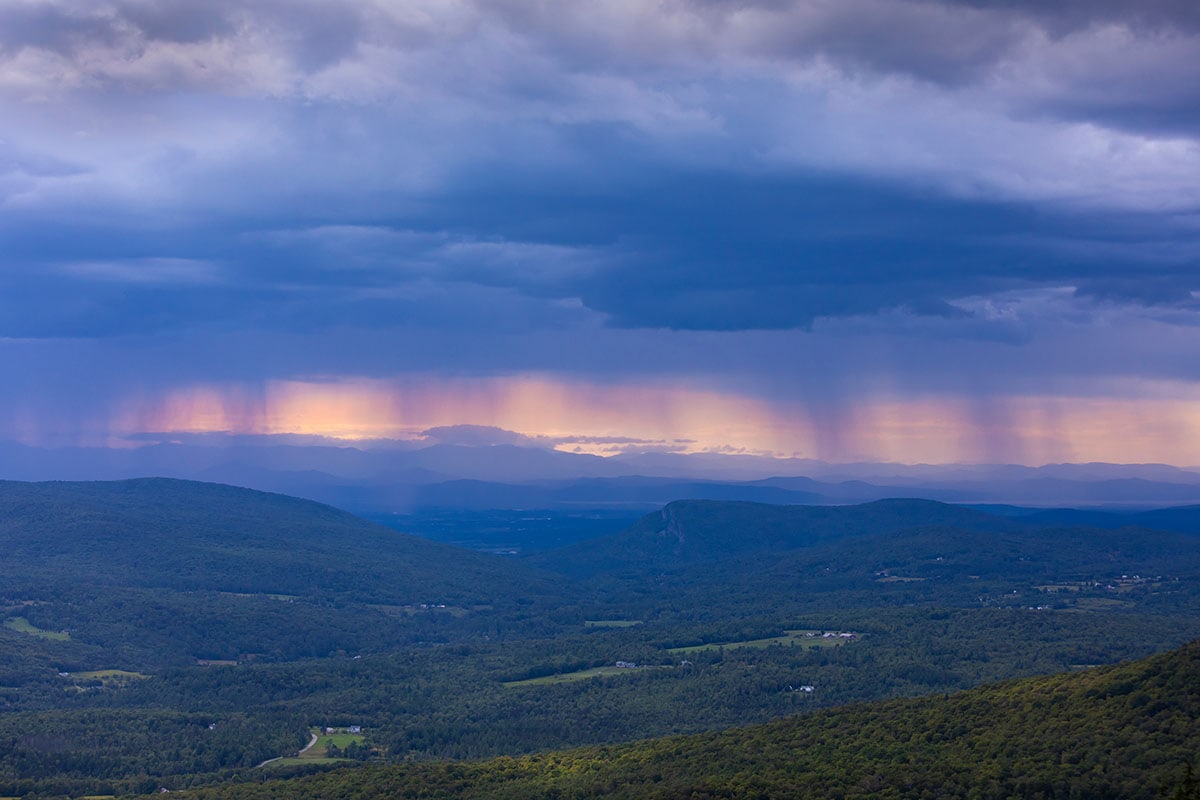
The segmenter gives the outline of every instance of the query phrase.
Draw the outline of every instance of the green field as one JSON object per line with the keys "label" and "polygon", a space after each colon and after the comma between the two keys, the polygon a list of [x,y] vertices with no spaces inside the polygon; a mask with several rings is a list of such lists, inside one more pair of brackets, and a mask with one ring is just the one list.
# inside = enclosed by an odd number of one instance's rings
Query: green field
{"label": "green field", "polygon": [[601,666],[568,673],[563,673],[516,681],[505,682],[504,686],[550,685],[585,680],[592,678],[634,673],[646,667],[637,667],[633,668],[610,666]]}
{"label": "green field", "polygon": [[315,758],[293,756],[277,759],[272,761],[262,766],[266,769],[289,766],[308,766],[316,764],[342,762],[349,763],[353,760],[342,758],[332,759],[327,757]]}
{"label": "green field", "polygon": [[[671,648],[667,651],[676,654],[683,654],[728,648],[765,648],[773,646],[798,646],[808,648],[835,647],[855,639],[833,638],[822,638],[819,632],[803,630],[790,630],[781,636],[752,640],[730,642],[710,643]],[[815,637],[808,637],[809,633],[817,633]]]}
{"label": "green field", "polygon": [[294,766],[312,765],[317,763],[350,762],[354,759],[338,757],[330,757],[329,752],[330,745],[343,749],[352,744],[362,745],[365,741],[365,735],[342,732],[327,734],[323,733],[324,728],[314,728],[309,733],[317,737],[314,743],[293,756],[274,759],[260,766],[267,767]]}
{"label": "green field", "polygon": [[116,669],[109,669],[71,673],[71,677],[77,681],[86,681],[99,680],[106,686],[121,686],[133,681],[147,679],[149,675],[138,672]]}
{"label": "green field", "polygon": [[299,595],[268,593],[223,592],[219,592],[223,596],[248,598],[263,597],[282,602],[290,602],[299,599]]}
{"label": "green field", "polygon": [[1127,601],[1109,598],[1083,597],[1073,602],[1068,610],[1083,611],[1107,611],[1119,608],[1127,607],[1132,604]]}
{"label": "green field", "polygon": [[330,745],[343,749],[352,743],[362,744],[365,737],[359,734],[336,733],[334,734],[320,734],[316,744],[303,753],[302,758],[310,759],[323,759],[328,758],[328,752]]}
{"label": "green field", "polygon": [[635,626],[643,624],[640,620],[588,620],[583,623],[587,627],[616,628],[622,628]]}
{"label": "green field", "polygon": [[[833,638],[822,638],[820,631],[806,630],[788,630],[781,636],[752,640],[710,643],[670,648],[665,651],[674,654],[686,654],[725,648],[765,648],[773,646],[785,646],[811,649],[835,647],[855,639]],[[588,668],[571,672],[505,682],[504,686],[551,685],[631,673],[648,667],[619,667],[614,665]],[[618,620],[621,624],[610,627],[629,627],[631,623]],[[594,621],[589,623],[615,621]],[[670,668],[658,666],[653,668]]]}
{"label": "green field", "polygon": [[16,617],[5,620],[4,626],[13,630],[47,639],[59,641],[64,641],[69,640],[70,636],[67,632],[43,630],[34,626],[26,619],[22,617]]}
{"label": "green field", "polygon": [[297,760],[305,763],[315,760],[330,760],[329,749],[332,745],[339,749],[344,749],[351,744],[363,744],[366,738],[362,735],[343,732],[336,732],[332,734],[321,733],[322,729],[314,729],[310,732],[318,736],[317,741],[312,745],[299,753]]}

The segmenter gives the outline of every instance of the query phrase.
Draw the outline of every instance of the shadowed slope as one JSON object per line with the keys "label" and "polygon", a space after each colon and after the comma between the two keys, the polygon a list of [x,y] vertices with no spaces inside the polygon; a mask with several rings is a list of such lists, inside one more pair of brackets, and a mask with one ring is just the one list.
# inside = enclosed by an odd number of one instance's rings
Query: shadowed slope
{"label": "shadowed slope", "polygon": [[780,552],[874,534],[884,534],[920,526],[950,526],[982,531],[1006,531],[1020,528],[1014,521],[973,510],[926,500],[899,499],[878,501],[854,506],[775,506],[756,503],[688,500],[671,503],[660,511],[648,515],[626,531],[533,557],[531,562],[564,574],[583,577],[606,573],[666,570],[759,553]]}
{"label": "shadowed slope", "polygon": [[51,583],[261,593],[350,598],[383,603],[442,602],[491,602],[497,598],[544,590],[549,583],[520,564],[402,534],[315,502],[216,484],[163,479],[142,479],[116,482],[54,483],[0,483],[0,586],[36,587]]}
{"label": "shadowed slope", "polygon": [[398,645],[456,640],[512,632],[531,618],[531,610],[559,603],[565,592],[560,580],[510,560],[406,535],[314,502],[221,485],[162,479],[142,479],[107,483],[0,483],[0,620],[5,626],[1,635],[26,654],[19,659],[0,659],[0,685],[28,688],[53,685],[55,674],[116,667],[143,671],[199,661],[279,660],[387,650]]}

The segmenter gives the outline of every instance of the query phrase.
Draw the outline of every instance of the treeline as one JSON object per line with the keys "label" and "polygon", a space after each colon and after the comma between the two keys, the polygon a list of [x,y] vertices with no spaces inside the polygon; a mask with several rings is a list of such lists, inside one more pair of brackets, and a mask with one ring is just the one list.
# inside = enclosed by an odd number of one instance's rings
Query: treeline
{"label": "treeline", "polygon": [[134,793],[228,779],[237,771],[251,768],[264,760],[298,749],[307,741],[306,726],[297,716],[284,714],[191,714],[158,710],[89,709],[85,710],[0,715],[0,796],[37,796]]}
{"label": "treeline", "polygon": [[191,791],[184,796],[198,800],[254,800],[286,796],[298,800],[369,800],[374,798],[567,800],[641,798],[867,798],[1070,798],[1127,799],[1195,796],[1197,787],[1190,771],[1200,747],[1200,642],[1177,651],[1130,664],[978,688],[957,694],[859,705],[723,732],[472,763],[435,763],[347,770],[281,783],[228,785]]}

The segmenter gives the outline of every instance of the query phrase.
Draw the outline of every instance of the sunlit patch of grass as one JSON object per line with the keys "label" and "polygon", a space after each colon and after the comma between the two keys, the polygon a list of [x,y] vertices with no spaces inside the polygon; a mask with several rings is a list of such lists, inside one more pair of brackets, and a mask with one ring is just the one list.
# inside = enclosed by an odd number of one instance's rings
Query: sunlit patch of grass
{"label": "sunlit patch of grass", "polygon": [[740,648],[765,648],[773,646],[798,646],[808,648],[835,647],[856,639],[837,636],[827,638],[812,631],[795,630],[786,632],[782,636],[740,641],[707,643],[688,646],[669,648],[668,653],[685,654],[725,648],[731,649]]}
{"label": "sunlit patch of grass", "polygon": [[632,667],[600,666],[568,673],[563,673],[522,680],[505,682],[505,686],[551,685],[591,679],[592,678],[634,673],[650,667]]}
{"label": "sunlit patch of grass", "polygon": [[8,628],[20,632],[51,640],[60,641],[66,641],[70,639],[69,634],[65,631],[53,631],[41,629],[31,624],[28,620],[23,617],[14,617],[5,620],[4,625]]}
{"label": "sunlit patch of grass", "polygon": [[105,688],[118,688],[135,681],[147,679],[152,676],[143,673],[118,669],[107,669],[72,673],[70,677],[77,682],[83,682],[100,681]]}

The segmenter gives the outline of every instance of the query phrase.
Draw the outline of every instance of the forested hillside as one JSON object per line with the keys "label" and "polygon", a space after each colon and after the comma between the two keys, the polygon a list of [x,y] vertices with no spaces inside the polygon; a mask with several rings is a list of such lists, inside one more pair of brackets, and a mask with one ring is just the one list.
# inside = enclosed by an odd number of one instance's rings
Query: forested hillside
{"label": "forested hillside", "polygon": [[[160,479],[101,483],[0,483],[0,616],[7,626],[1,633],[27,654],[21,662],[42,662],[66,672],[103,668],[149,669],[207,661],[274,660],[385,650],[404,642],[437,641],[497,633],[495,618],[528,618],[528,610],[560,603],[566,591],[561,582],[520,563],[406,535],[318,503],[220,485]],[[4,673],[21,667],[0,661],[0,687],[21,684]]]}
{"label": "forested hillside", "polygon": [[396,603],[440,602],[462,604],[496,601],[497,597],[548,591],[550,582],[511,562],[401,534],[319,503],[221,485],[161,479],[145,479],[104,483],[0,483],[0,545],[6,556],[0,564],[0,580],[8,593],[67,584],[200,591],[317,596],[333,601]]}
{"label": "forested hillside", "polygon": [[1069,797],[1114,798],[1196,797],[1197,787],[1189,772],[1200,750],[1200,643],[1192,643],[1174,652],[1119,666],[987,686],[956,694],[854,706],[716,733],[481,762],[383,767],[338,772],[282,783],[232,785],[189,792],[184,796],[201,800],[388,798],[523,800],[605,798],[953,798]]}
{"label": "forested hillside", "polygon": [[[259,780],[336,766],[338,756],[385,763],[522,756],[576,746],[599,746],[674,734],[697,734],[881,699],[944,694],[1002,679],[1074,670],[1160,652],[1200,636],[1200,538],[1137,528],[1103,529],[1030,522],[927,501],[900,500],[834,508],[778,507],[749,503],[678,502],[621,532],[526,558],[494,556],[415,539],[317,504],[223,486],[153,480],[103,484],[0,484],[2,534],[11,554],[0,572],[0,797],[105,795]],[[317,757],[294,755],[313,731],[331,727],[360,731]]]}
{"label": "forested hillside", "polygon": [[802,614],[831,608],[930,605],[1054,608],[1084,610],[1175,609],[1190,614],[1200,609],[1200,538],[1189,534],[1136,527],[1098,528],[1005,517],[931,501],[893,500],[838,507],[774,506],[741,502],[679,501],[644,517],[624,532],[529,556],[528,561],[591,588],[599,598],[620,598],[612,604],[643,615],[659,613],[665,606],[692,618],[755,615],[765,602],[777,609]]}
{"label": "forested hillside", "polygon": [[735,501],[688,500],[670,503],[660,511],[648,514],[628,530],[613,536],[596,539],[533,557],[531,562],[576,577],[676,569],[680,567],[758,553],[777,552],[853,538],[859,536],[895,532],[922,525],[941,525],[985,531],[1013,530],[1020,526],[1011,520],[960,507],[924,500],[886,500],[852,506],[784,506]]}

